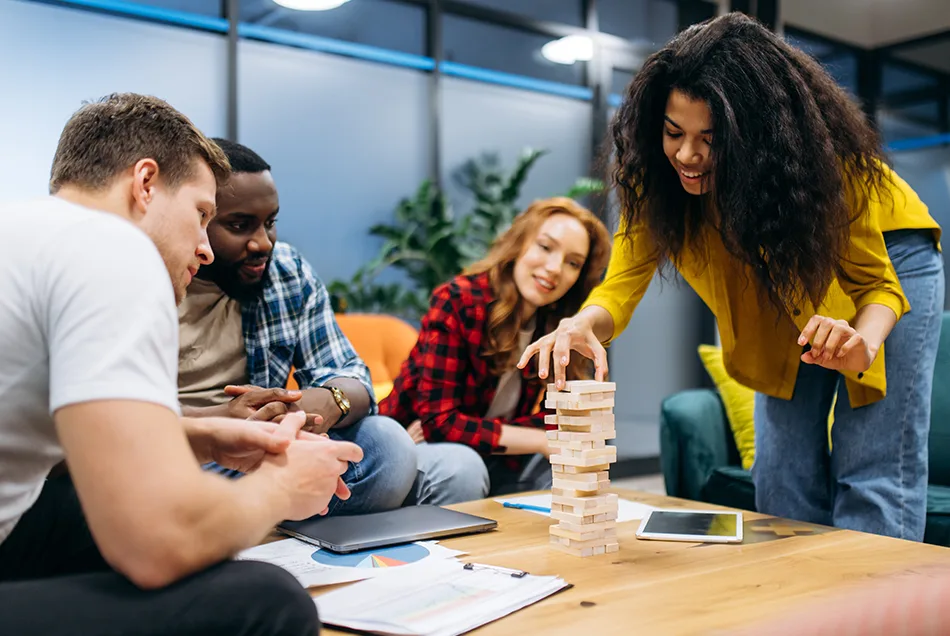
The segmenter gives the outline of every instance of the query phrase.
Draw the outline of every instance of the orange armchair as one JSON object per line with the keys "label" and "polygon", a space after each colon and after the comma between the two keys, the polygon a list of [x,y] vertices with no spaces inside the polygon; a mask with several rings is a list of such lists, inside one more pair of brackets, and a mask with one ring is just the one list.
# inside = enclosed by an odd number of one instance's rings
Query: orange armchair
{"label": "orange armchair", "polygon": [[[418,338],[418,331],[402,320],[389,315],[353,313],[355,314],[336,314],[335,318],[341,330],[350,342],[356,352],[368,367],[377,400],[381,400],[391,392],[394,381],[398,375],[402,364],[408,357]],[[292,371],[286,388],[293,389],[298,388]]]}

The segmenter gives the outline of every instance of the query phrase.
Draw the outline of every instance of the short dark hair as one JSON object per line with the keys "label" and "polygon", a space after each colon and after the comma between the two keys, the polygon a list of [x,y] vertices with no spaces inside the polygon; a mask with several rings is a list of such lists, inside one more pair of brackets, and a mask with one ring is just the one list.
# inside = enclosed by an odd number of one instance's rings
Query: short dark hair
{"label": "short dark hair", "polygon": [[234,173],[259,173],[271,170],[271,166],[255,152],[249,148],[239,143],[221,138],[211,138],[223,151],[230,162],[231,168]]}
{"label": "short dark hair", "polygon": [[115,93],[93,102],[87,102],[72,116],[63,129],[52,165],[49,188],[54,194],[65,185],[73,185],[92,190],[100,190],[107,187],[116,176],[143,158],[151,158],[158,164],[164,183],[173,188],[194,175],[195,160],[204,161],[210,168],[219,187],[227,181],[231,171],[226,155],[213,143],[183,114],[159,98],[132,93]]}

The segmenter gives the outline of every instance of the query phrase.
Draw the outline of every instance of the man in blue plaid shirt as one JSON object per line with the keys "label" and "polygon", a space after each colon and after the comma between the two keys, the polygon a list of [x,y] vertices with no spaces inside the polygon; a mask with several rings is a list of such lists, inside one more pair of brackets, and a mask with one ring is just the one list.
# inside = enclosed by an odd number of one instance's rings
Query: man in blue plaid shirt
{"label": "man in blue plaid shirt", "polygon": [[[364,459],[342,475],[352,494],[348,500],[332,499],[328,514],[354,514],[392,509],[407,503],[448,504],[487,496],[488,477],[481,459],[470,448],[456,444],[416,444],[402,426],[390,418],[378,415],[369,372],[337,325],[326,288],[293,246],[275,240],[279,198],[268,164],[249,148],[218,138],[234,169],[231,181],[217,193],[217,216],[207,228],[215,262],[201,268],[180,308],[179,399],[185,416],[222,415],[239,418],[278,421],[289,411],[305,410],[312,431],[355,443],[363,449]],[[284,388],[292,370],[301,391],[289,391]]]}

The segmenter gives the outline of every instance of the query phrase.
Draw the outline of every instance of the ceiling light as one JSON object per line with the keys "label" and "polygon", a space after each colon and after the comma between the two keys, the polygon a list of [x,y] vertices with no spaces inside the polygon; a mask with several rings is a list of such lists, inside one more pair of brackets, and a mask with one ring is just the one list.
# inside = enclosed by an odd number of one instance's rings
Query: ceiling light
{"label": "ceiling light", "polygon": [[337,8],[350,0],[274,0],[275,4],[291,9],[305,11],[323,11]]}
{"label": "ceiling light", "polygon": [[568,65],[580,61],[590,61],[593,56],[593,42],[590,37],[583,35],[570,35],[547,43],[541,48],[542,55],[551,62]]}

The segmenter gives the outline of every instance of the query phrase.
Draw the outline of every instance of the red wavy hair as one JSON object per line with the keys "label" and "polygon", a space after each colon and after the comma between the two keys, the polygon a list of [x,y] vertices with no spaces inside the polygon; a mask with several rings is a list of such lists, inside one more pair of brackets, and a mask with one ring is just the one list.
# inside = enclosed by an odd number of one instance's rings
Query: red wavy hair
{"label": "red wavy hair", "polygon": [[[563,196],[535,201],[515,219],[510,228],[495,241],[485,258],[465,269],[464,275],[488,273],[495,300],[491,303],[487,323],[486,346],[481,355],[490,359],[490,366],[494,374],[501,375],[515,366],[522,353],[519,349],[519,332],[530,319],[525,317],[525,305],[513,278],[514,264],[535,239],[545,219],[558,214],[565,214],[579,221],[586,230],[589,238],[589,252],[577,280],[561,299],[538,309],[534,340],[554,330],[561,319],[575,315],[590,293],[601,281],[609,259],[611,247],[611,237],[606,227],[595,215],[572,199]],[[589,362],[573,355],[574,361],[568,371],[572,378],[589,377]]]}

